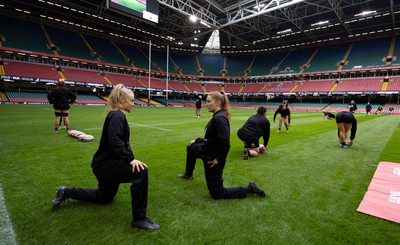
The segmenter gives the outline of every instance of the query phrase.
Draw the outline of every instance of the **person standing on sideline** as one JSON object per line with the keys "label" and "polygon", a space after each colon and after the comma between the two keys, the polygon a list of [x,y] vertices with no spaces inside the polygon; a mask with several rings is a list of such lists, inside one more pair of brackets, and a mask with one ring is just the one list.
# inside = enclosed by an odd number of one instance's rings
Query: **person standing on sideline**
{"label": "person standing on sideline", "polygon": [[[341,111],[343,112],[339,112],[336,116],[336,121],[338,129],[338,133],[339,143],[342,148],[346,148],[353,145],[353,140],[355,139],[357,128],[357,121],[353,113],[346,111]],[[348,132],[351,128],[350,142],[346,142],[346,141],[348,137]]]}
{"label": "person standing on sideline", "polygon": [[354,100],[351,100],[351,102],[347,107],[351,113],[353,113],[357,110],[357,106]]}
{"label": "person standing on sideline", "polygon": [[203,96],[199,95],[196,100],[196,108],[195,112],[196,114],[196,118],[200,118],[201,114],[202,102],[202,97]]}
{"label": "person standing on sideline", "polygon": [[266,113],[267,109],[261,105],[257,110],[257,113],[249,118],[243,126],[238,130],[237,135],[244,143],[244,152],[243,159],[247,160],[249,156],[256,157],[260,152],[260,145],[259,140],[262,135],[263,137],[263,141],[265,149],[267,149],[270,136],[270,122],[266,117]]}
{"label": "person standing on sideline", "polygon": [[133,217],[132,225],[138,228],[152,230],[156,230],[161,227],[149,219],[146,215],[148,191],[148,168],[146,164],[135,158],[130,146],[130,129],[125,114],[130,113],[134,103],[134,95],[132,91],[119,83],[110,93],[106,108],[108,112],[104,124],[99,147],[93,158],[91,165],[94,174],[98,181],[98,188],[87,189],[79,188],[67,188],[63,186],[58,187],[53,203],[53,209],[58,210],[62,202],[69,198],[76,200],[102,204],[106,204],[111,202],[115,196],[121,183],[130,183],[132,215]]}
{"label": "person standing on sideline", "polygon": [[369,102],[366,104],[366,109],[365,107],[366,111],[366,116],[370,115],[372,108],[372,107]]}
{"label": "person standing on sideline", "polygon": [[72,91],[65,87],[65,82],[61,79],[57,84],[57,85],[56,89],[51,92],[47,95],[47,98],[50,104],[54,104],[53,105],[55,116],[55,124],[54,133],[57,134],[60,126],[61,126],[61,119],[63,116],[64,120],[64,124],[66,128],[67,133],[68,131],[70,126],[69,125],[69,114],[70,104],[74,103],[76,99],[76,96]]}
{"label": "person standing on sideline", "polygon": [[186,172],[183,174],[178,174],[178,177],[188,180],[193,180],[193,173],[197,158],[202,159],[204,167],[206,181],[209,192],[213,199],[227,199],[244,198],[249,193],[257,194],[263,197],[267,194],[252,180],[246,187],[232,187],[228,188],[223,186],[223,171],[226,163],[226,159],[230,148],[230,114],[229,101],[226,93],[214,91],[207,96],[206,103],[208,111],[213,113],[213,116],[205,128],[205,134],[204,138],[199,138],[190,141],[187,145]]}
{"label": "person standing on sideline", "polygon": [[273,119],[274,123],[275,123],[276,118],[277,114],[280,114],[278,129],[277,133],[280,133],[282,124],[283,122],[286,128],[286,133],[289,133],[289,130],[291,118],[290,109],[283,105],[280,105],[278,109],[275,111]]}

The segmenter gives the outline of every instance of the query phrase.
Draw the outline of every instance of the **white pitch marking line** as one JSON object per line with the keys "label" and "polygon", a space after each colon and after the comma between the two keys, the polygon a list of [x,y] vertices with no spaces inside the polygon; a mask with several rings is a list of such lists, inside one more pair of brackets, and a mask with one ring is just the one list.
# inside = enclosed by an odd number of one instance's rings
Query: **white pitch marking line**
{"label": "white pitch marking line", "polygon": [[18,244],[16,238],[12,225],[12,223],[9,217],[5,203],[5,202],[2,189],[0,184],[0,236],[1,244],[13,244],[17,245]]}
{"label": "white pitch marking line", "polygon": [[156,129],[166,131],[171,131],[173,130],[157,127],[155,127],[151,125],[140,124],[134,123],[129,123],[130,125],[144,127]]}
{"label": "white pitch marking line", "polygon": [[[130,126],[136,126],[152,128],[167,131],[171,131],[173,130],[157,127],[154,126],[161,126],[176,125],[180,125],[185,123],[176,123],[160,124],[155,124],[149,125],[134,123],[129,123]],[[83,131],[100,130],[103,128],[85,128],[87,129],[83,129]]]}

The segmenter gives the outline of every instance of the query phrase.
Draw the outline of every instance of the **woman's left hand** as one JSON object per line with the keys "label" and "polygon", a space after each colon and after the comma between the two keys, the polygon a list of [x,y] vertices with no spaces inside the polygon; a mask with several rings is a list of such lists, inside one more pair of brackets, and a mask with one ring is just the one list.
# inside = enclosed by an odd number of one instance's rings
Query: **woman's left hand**
{"label": "woman's left hand", "polygon": [[210,167],[211,169],[214,165],[219,164],[218,160],[216,159],[212,160],[214,161],[210,161],[207,163],[212,165]]}
{"label": "woman's left hand", "polygon": [[144,169],[147,168],[147,165],[144,163],[140,161],[135,159],[136,160],[131,161],[130,164],[131,166],[132,164],[132,172],[134,173],[136,169],[138,173],[139,172]]}

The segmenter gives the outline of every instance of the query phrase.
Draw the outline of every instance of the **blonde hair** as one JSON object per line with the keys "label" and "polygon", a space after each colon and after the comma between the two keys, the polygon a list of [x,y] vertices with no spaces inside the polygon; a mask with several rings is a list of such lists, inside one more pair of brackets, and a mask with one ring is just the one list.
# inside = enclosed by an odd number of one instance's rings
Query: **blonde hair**
{"label": "blonde hair", "polygon": [[108,112],[122,109],[123,110],[121,103],[128,98],[129,95],[133,94],[133,91],[127,88],[123,85],[121,84],[117,84],[113,89],[110,94],[107,102],[106,111]]}
{"label": "blonde hair", "polygon": [[220,105],[221,109],[225,111],[228,117],[229,122],[231,118],[231,116],[229,104],[229,100],[225,92],[221,92],[215,91],[210,93],[209,92],[209,97],[210,96],[215,99],[215,100],[220,102]]}

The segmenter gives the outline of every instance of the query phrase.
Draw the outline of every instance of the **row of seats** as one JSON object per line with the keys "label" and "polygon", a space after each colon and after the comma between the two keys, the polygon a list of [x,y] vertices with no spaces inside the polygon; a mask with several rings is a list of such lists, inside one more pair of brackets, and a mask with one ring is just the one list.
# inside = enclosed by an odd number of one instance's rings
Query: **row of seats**
{"label": "row of seats", "polygon": [[[5,93],[8,98],[9,102],[20,103],[48,103],[47,97],[47,93],[41,92],[28,92],[6,91]],[[295,111],[320,111],[325,110],[333,112],[346,111],[347,109],[347,104],[342,104],[338,103],[334,104],[314,103],[293,103],[289,105],[289,109]],[[232,101],[230,106],[240,108],[254,108],[261,104],[269,110],[276,110],[281,103],[277,102],[266,102],[262,103],[248,102],[240,102]],[[77,94],[76,104],[100,104],[105,105],[107,101],[95,95],[83,94]],[[192,107],[195,105],[194,101],[174,99],[170,99],[168,102],[168,106],[179,106],[184,107],[188,106]],[[400,114],[400,104],[389,103],[384,106],[382,113],[389,114]],[[147,98],[143,98],[139,99],[135,98],[135,104],[139,106],[143,106],[147,105]],[[152,100],[152,104],[166,105],[167,102],[164,98]],[[366,104],[358,104],[357,112],[362,113],[366,112],[365,108]],[[371,104],[373,113],[377,111],[379,104]]]}
{"label": "row of seats", "polygon": [[[23,92],[11,91],[6,91],[6,95],[8,99],[10,102],[21,103],[48,103],[47,94],[48,93],[40,92],[27,92],[21,91]],[[78,94],[75,103],[80,104],[106,104],[106,101],[94,95]]]}
{"label": "row of seats", "polygon": [[[185,82],[170,80],[168,83],[168,89],[175,91],[194,91],[198,92],[223,91],[230,93],[285,93],[292,92],[296,93],[317,92],[367,92],[396,91],[400,91],[400,77],[391,78],[385,88],[382,76],[373,78],[360,78],[336,80],[323,80],[291,81],[260,83],[224,83],[215,83]],[[95,71],[68,67],[61,70],[67,81],[103,84],[123,84],[128,86],[148,88],[150,81],[150,87],[153,88],[163,90],[167,88],[166,81],[163,79],[154,78],[142,77],[137,77],[125,74],[109,73],[102,73]],[[5,75],[22,77],[52,79],[56,80],[60,79],[60,75],[56,69],[50,65],[21,62],[8,60],[4,65]]]}

